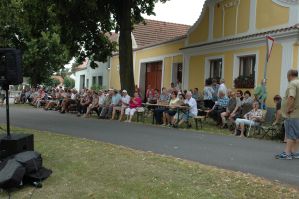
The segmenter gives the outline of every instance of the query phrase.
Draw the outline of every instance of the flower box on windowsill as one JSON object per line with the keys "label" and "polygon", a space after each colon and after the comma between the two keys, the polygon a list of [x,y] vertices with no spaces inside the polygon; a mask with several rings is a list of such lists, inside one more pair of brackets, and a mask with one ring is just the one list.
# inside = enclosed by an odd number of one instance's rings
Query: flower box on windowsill
{"label": "flower box on windowsill", "polygon": [[234,81],[234,87],[237,88],[247,88],[251,89],[254,88],[254,83],[255,81],[253,77],[248,77],[241,76],[237,77]]}

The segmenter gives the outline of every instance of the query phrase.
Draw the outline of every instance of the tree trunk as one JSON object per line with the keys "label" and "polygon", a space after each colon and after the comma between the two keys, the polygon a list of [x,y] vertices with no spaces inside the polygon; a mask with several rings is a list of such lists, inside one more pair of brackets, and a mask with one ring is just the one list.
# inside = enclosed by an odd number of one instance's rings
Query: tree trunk
{"label": "tree trunk", "polygon": [[119,70],[121,87],[122,89],[126,89],[131,96],[133,96],[134,90],[134,82],[133,61],[133,56],[132,41],[131,34],[132,30],[131,19],[131,14],[132,0],[122,0],[120,4],[119,23],[120,28],[119,45],[119,59],[120,65]]}

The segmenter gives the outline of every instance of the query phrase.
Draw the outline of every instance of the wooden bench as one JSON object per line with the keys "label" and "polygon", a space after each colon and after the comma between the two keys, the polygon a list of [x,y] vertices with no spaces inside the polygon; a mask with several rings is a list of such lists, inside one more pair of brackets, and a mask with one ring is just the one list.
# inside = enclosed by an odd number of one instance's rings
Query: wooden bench
{"label": "wooden bench", "polygon": [[139,109],[137,109],[136,113],[137,119],[136,117],[137,121],[138,123],[139,121],[139,117],[141,117],[142,121],[143,122],[144,122],[144,118],[145,110],[143,107]]}
{"label": "wooden bench", "polygon": [[201,130],[203,125],[203,120],[207,119],[206,118],[206,116],[195,116],[194,119],[197,131],[198,129],[198,121],[200,124]]}
{"label": "wooden bench", "polygon": [[197,131],[198,129],[198,124],[199,122],[202,130],[203,120],[204,120],[208,117],[208,113],[211,111],[209,109],[205,110],[201,109],[198,109],[198,113],[200,113],[201,111],[202,114],[195,117],[194,118],[195,123]]}

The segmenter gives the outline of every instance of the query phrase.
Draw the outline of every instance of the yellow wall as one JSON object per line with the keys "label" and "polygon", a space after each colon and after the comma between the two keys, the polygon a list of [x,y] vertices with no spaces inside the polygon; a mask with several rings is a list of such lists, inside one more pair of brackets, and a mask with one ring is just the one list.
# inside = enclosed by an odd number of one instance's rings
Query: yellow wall
{"label": "yellow wall", "polygon": [[168,57],[164,59],[164,79],[162,83],[162,87],[164,87],[169,88],[171,81],[171,69],[172,65],[173,61],[172,63],[173,58],[172,57]]}
{"label": "yellow wall", "polygon": [[[226,7],[223,5],[233,2],[230,0],[224,0],[224,1],[217,3],[216,4],[214,8],[214,25],[213,23],[214,30],[214,34],[213,32],[214,39],[220,38],[223,36],[222,33],[224,32],[224,35],[225,36],[229,36],[233,35],[237,33],[242,33],[247,32],[249,28],[250,6],[250,0],[241,0],[238,6],[235,5],[230,7]],[[224,21],[223,20],[223,15],[224,17]],[[224,12],[223,14],[223,10],[224,8]],[[223,23],[224,22],[224,27],[223,24]],[[223,32],[223,26],[224,28]]]}
{"label": "yellow wall", "polygon": [[256,24],[256,28],[259,29],[267,28],[280,25],[287,24],[289,20],[289,8],[283,7],[275,3],[271,0],[257,0],[257,13],[256,18],[257,16]]}
{"label": "yellow wall", "polygon": [[173,63],[183,63],[183,56],[181,55],[177,55],[179,56],[174,56],[173,59]]}
{"label": "yellow wall", "polygon": [[139,63],[139,60],[154,57],[159,57],[165,55],[176,53],[179,53],[179,49],[183,47],[184,45],[184,40],[181,40],[175,43],[166,44],[158,46],[151,48],[140,50],[136,52],[136,62],[134,63]]}
{"label": "yellow wall", "polygon": [[224,8],[224,36],[228,36],[236,34],[235,33],[236,27],[236,23],[237,7],[235,6],[233,7]]}
{"label": "yellow wall", "polygon": [[199,90],[202,90],[204,87],[204,66],[205,60],[204,56],[192,56],[191,58],[190,56],[189,74],[189,88],[199,88]]}
{"label": "yellow wall", "polygon": [[[141,63],[143,59],[148,59],[153,58],[162,57],[162,60],[156,60],[159,61],[163,61],[164,63],[164,75],[163,77],[164,81],[162,82],[162,86],[169,87],[171,82],[171,68],[173,63],[182,63],[183,61],[183,56],[181,55],[177,55],[171,56],[171,54],[177,54],[179,53],[179,49],[183,47],[184,45],[184,39],[181,40],[173,43],[165,44],[158,46],[146,49],[141,49],[143,50],[136,51],[135,59],[135,67],[134,74],[135,84],[139,84],[140,67],[140,63]],[[110,87],[117,88],[115,89],[120,89],[120,80],[119,73],[117,70],[117,65],[119,65],[119,60],[118,56],[114,56],[112,59],[111,64],[110,77]]]}
{"label": "yellow wall", "polygon": [[119,58],[118,56],[114,56],[114,58],[113,56],[111,62],[110,77],[111,77],[110,80],[110,85],[108,85],[112,88],[119,89],[121,89],[120,82],[120,80],[119,71],[117,71],[117,67],[119,64]]}
{"label": "yellow wall", "polygon": [[209,9],[207,8],[206,7],[205,14],[202,19],[202,20],[195,29],[195,30],[191,32],[188,39],[190,45],[191,44],[198,43],[207,41],[208,40],[209,28]]}
{"label": "yellow wall", "polygon": [[[258,74],[256,83],[259,84],[263,78],[264,68],[265,59],[266,47],[262,47],[236,50],[232,51],[228,51],[221,53],[215,53],[203,55],[194,56],[190,58],[189,79],[189,88],[197,87],[202,91],[204,87],[204,80],[205,60],[207,57],[218,56],[224,56],[224,61],[223,65],[225,70],[224,75],[224,79],[226,80],[226,84],[229,89],[234,87],[233,81],[233,77],[234,55],[236,54],[248,52],[249,53],[257,52],[258,54],[257,66]],[[267,102],[268,106],[273,107],[274,105],[273,101],[273,97],[277,94],[279,94],[280,84],[280,75],[278,79],[278,74],[282,74],[281,73],[282,51],[282,46],[279,44],[274,44],[272,51],[271,57],[269,61],[267,73],[268,83],[268,97]],[[250,90],[253,94],[253,89],[242,89],[243,91]]]}
{"label": "yellow wall", "polygon": [[220,38],[222,37],[223,29],[223,11],[221,6],[218,7],[217,3],[214,8],[214,16],[213,31],[213,35],[214,39]]}
{"label": "yellow wall", "polygon": [[[154,58],[157,57],[166,56],[167,58],[167,55],[172,54],[179,53],[179,49],[183,47],[184,45],[184,40],[183,39],[179,41],[178,42],[166,44],[158,46],[151,48],[136,51],[135,70],[134,72],[135,78],[136,83],[138,83],[140,71],[140,62],[144,59]],[[164,79],[163,86],[165,86],[169,87],[171,78],[171,76],[170,72],[166,74],[164,70]],[[181,58],[176,58],[176,59],[180,60],[178,59],[182,60],[182,56],[179,57]],[[169,80],[169,82],[167,85],[167,81]],[[165,64],[164,62],[164,66],[166,66]],[[177,62],[172,62],[175,63]]]}
{"label": "yellow wall", "polygon": [[239,33],[243,33],[248,31],[249,30],[249,26],[250,10],[250,0],[241,0],[239,6],[238,11],[238,15],[237,32]]}
{"label": "yellow wall", "polygon": [[298,53],[299,49],[299,45],[295,45],[294,47],[293,54],[293,64],[292,68],[295,69],[297,69],[299,65],[299,64],[298,61],[299,63],[298,57],[299,59],[298,55],[299,51]]}

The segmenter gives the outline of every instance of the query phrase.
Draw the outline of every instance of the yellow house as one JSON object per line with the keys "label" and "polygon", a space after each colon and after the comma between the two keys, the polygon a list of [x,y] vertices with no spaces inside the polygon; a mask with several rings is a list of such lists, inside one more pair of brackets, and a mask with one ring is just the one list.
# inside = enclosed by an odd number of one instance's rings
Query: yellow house
{"label": "yellow house", "polygon": [[[140,24],[135,27],[132,36],[133,44],[134,79],[136,84],[140,87],[142,92],[144,93],[146,88],[149,84],[154,88],[161,90],[162,87],[170,87],[171,82],[178,80],[182,81],[183,77],[183,55],[179,49],[185,47],[186,34],[190,27],[190,26],[180,24],[151,20],[146,20],[146,25]],[[119,58],[117,53],[110,60],[111,67],[110,68],[110,87],[120,89],[119,64]]]}
{"label": "yellow house", "polygon": [[[277,94],[283,95],[287,85],[286,73],[291,68],[299,68],[299,0],[206,0],[200,16],[196,23],[190,28],[186,35],[169,41],[148,47],[134,50],[134,60],[135,82],[143,89],[145,89],[147,69],[146,64],[158,61],[162,61],[162,71],[161,86],[169,87],[170,83],[177,79],[177,67],[182,75],[182,82],[183,88],[187,89],[197,87],[202,91],[206,78],[224,78],[226,82],[227,87],[235,89],[252,90],[263,78],[266,53],[266,35],[272,36],[275,40],[268,66],[267,73],[268,105],[273,106],[272,97]],[[118,63],[118,57],[116,56],[111,59],[110,85],[119,88],[119,75],[115,69]]]}

